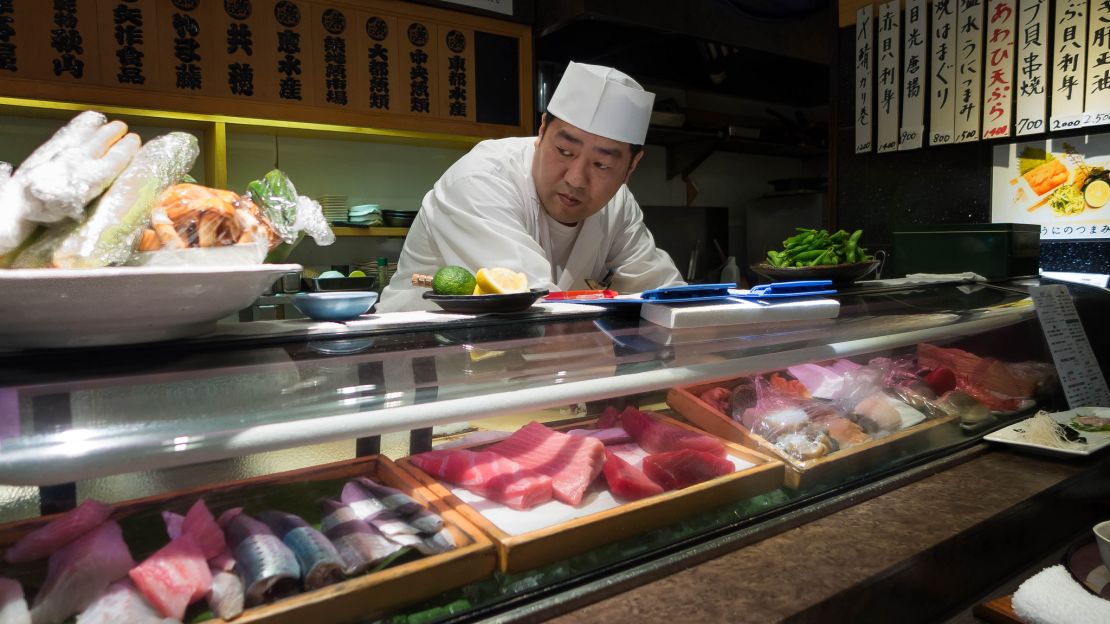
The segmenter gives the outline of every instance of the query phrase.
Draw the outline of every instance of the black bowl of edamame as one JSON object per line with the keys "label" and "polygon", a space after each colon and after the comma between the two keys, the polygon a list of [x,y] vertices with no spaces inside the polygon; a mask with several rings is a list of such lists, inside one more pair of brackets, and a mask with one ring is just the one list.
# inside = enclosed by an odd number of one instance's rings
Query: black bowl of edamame
{"label": "black bowl of edamame", "polygon": [[809,280],[831,280],[834,285],[848,285],[872,273],[881,263],[877,260],[869,260],[864,262],[798,267],[775,267],[766,262],[752,265],[751,270],[757,274],[774,282]]}

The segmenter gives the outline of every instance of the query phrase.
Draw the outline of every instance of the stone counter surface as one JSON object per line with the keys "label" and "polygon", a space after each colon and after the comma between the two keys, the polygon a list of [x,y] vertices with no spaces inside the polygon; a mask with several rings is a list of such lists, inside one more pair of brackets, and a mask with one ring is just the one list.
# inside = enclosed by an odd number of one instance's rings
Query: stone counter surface
{"label": "stone counter surface", "polygon": [[[1105,486],[1087,483],[1093,473],[1101,473],[1103,484],[1109,461],[1065,461],[991,448],[970,460],[787,531],[555,618],[554,622],[770,622],[774,621],[839,622],[932,621],[957,612],[990,589],[990,581],[1026,565],[1075,535],[1076,527],[1090,526],[1086,515],[1110,514],[1110,507],[1095,511],[1089,498],[1101,496],[1102,506],[1110,505]],[[1033,532],[1051,537],[1050,544],[1021,538],[1022,531],[1044,526],[1046,517],[1051,529]]]}

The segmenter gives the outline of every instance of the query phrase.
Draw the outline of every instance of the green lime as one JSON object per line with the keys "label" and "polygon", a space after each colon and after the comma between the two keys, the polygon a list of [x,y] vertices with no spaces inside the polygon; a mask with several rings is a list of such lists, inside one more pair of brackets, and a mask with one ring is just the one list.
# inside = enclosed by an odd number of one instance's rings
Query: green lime
{"label": "green lime", "polygon": [[433,292],[442,295],[472,295],[476,285],[476,279],[470,271],[462,267],[456,266],[447,266],[438,270],[433,278],[432,283]]}
{"label": "green lime", "polygon": [[366,273],[360,270],[356,270],[349,272],[351,273],[347,276],[350,277],[366,277]]}

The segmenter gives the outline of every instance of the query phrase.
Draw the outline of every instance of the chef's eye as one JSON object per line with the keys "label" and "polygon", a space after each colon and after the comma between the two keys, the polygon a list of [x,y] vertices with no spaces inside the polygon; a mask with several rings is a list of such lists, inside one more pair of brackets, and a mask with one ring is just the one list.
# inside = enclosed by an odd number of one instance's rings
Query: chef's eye
{"label": "chef's eye", "polygon": [[559,147],[556,146],[556,149],[559,155],[566,157],[572,156],[572,154],[569,150]]}
{"label": "chef's eye", "polygon": [[611,166],[605,163],[600,162],[596,162],[595,167],[601,170],[607,170],[611,168]]}

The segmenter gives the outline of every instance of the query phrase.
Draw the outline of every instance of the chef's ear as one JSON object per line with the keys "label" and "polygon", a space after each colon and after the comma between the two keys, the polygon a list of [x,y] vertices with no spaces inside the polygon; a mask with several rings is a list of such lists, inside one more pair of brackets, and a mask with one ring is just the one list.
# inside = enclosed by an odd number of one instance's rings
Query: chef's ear
{"label": "chef's ear", "polygon": [[537,148],[546,130],[549,114],[545,112],[541,118],[541,123],[537,135],[535,145]]}
{"label": "chef's ear", "polygon": [[634,171],[640,160],[643,156],[644,152],[643,146],[633,155],[631,159],[629,168],[624,183],[627,184],[633,171]]}

